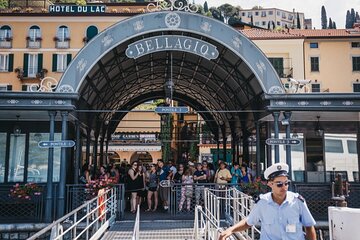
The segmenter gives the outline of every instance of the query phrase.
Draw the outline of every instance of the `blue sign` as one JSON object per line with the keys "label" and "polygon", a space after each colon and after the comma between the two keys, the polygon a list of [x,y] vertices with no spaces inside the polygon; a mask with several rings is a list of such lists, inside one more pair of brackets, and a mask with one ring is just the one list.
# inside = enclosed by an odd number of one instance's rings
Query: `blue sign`
{"label": "blue sign", "polygon": [[61,141],[40,141],[38,144],[39,147],[42,148],[63,148],[61,147],[69,148],[74,146],[75,144],[75,142],[71,140],[65,140]]}
{"label": "blue sign", "polygon": [[298,139],[280,139],[270,138],[266,140],[266,144],[269,145],[298,145],[302,142]]}
{"label": "blue sign", "polygon": [[106,11],[106,5],[87,5],[83,6],[75,5],[50,5],[49,8],[49,13],[105,13]]}
{"label": "blue sign", "polygon": [[187,113],[189,111],[188,107],[156,107],[155,110],[156,113]]}

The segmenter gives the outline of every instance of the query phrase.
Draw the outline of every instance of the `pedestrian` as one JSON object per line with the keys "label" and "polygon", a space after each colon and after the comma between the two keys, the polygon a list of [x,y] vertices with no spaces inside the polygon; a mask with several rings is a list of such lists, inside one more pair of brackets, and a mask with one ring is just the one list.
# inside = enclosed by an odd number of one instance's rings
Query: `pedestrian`
{"label": "pedestrian", "polygon": [[220,166],[216,173],[214,178],[214,182],[218,184],[219,189],[223,189],[225,188],[227,183],[231,180],[232,176],[230,172],[226,167],[226,163],[221,161],[219,165]]}
{"label": "pedestrian", "polygon": [[[158,202],[158,185],[159,181],[158,176],[156,172],[156,167],[155,163],[150,165],[150,169],[147,173],[146,179],[148,188],[147,197],[148,210],[147,208],[146,212],[151,211],[155,211],[157,210]],[[154,198],[154,202],[153,203],[152,198]],[[153,205],[153,209],[152,207]]]}
{"label": "pedestrian", "polygon": [[[158,160],[157,164],[158,166],[158,175],[160,183],[163,181],[168,181],[172,179],[172,171],[171,171],[169,166],[164,164],[165,163],[161,160]],[[169,202],[170,188],[167,186],[161,186],[161,183],[159,186],[158,192],[159,190],[159,196],[162,202],[162,204],[164,211],[167,211],[169,208]]]}
{"label": "pedestrian", "polygon": [[232,177],[231,180],[231,185],[238,189],[239,191],[240,189],[239,184],[242,177],[242,173],[240,169],[239,168],[239,163],[237,162],[235,162],[232,167],[230,172],[231,172]]}
{"label": "pedestrian", "polygon": [[264,175],[268,182],[267,184],[273,191],[260,196],[259,200],[248,216],[235,225],[227,229],[220,234],[219,240],[226,240],[233,232],[243,231],[254,225],[261,225],[261,233],[260,240],[278,240],[282,239],[293,240],[300,240],[305,239],[302,229],[303,225],[305,228],[306,239],[312,240],[316,240],[316,235],[314,226],[316,222],[312,216],[307,206],[305,201],[301,195],[288,191],[290,181],[288,178],[288,165],[283,163],[276,163],[265,170]]}
{"label": "pedestrian", "polygon": [[203,199],[204,193],[204,184],[207,183],[207,179],[206,172],[202,170],[202,165],[201,163],[197,163],[196,166],[196,170],[193,175],[194,183],[196,183],[195,190],[195,195],[196,205],[200,205],[200,201],[204,200]]}
{"label": "pedestrian", "polygon": [[179,204],[179,212],[181,212],[185,201],[186,199],[187,205],[187,211],[190,211],[192,196],[193,198],[193,183],[194,183],[192,174],[190,169],[187,169],[183,175],[182,178],[181,197]]}

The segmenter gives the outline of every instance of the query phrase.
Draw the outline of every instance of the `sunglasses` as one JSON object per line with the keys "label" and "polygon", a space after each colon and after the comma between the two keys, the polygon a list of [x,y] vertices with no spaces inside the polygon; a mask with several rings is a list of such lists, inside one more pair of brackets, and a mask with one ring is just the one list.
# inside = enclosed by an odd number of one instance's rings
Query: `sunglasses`
{"label": "sunglasses", "polygon": [[288,186],[291,182],[292,181],[288,180],[284,182],[279,181],[272,183],[274,184],[279,188],[283,187],[284,186]]}

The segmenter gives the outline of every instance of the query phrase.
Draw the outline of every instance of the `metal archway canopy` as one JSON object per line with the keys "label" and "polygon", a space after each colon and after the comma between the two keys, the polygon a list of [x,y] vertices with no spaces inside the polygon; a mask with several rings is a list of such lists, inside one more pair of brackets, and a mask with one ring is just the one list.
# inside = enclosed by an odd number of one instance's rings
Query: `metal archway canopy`
{"label": "metal archway canopy", "polygon": [[[212,128],[215,133],[219,128],[223,129],[222,134],[231,134],[248,120],[259,119],[254,114],[240,112],[244,110],[264,110],[263,94],[283,94],[284,90],[277,74],[265,56],[252,42],[239,32],[220,21],[197,14],[180,12],[159,12],[140,15],[120,22],[103,31],[84,47],[74,59],[62,77],[57,88],[56,92],[77,92],[80,98],[77,109],[88,109],[93,110],[108,109],[108,112],[92,115],[91,119],[113,120],[117,116],[109,110],[129,110],[152,97],[157,99],[160,95],[165,96],[164,84],[171,77],[175,85],[174,97],[192,106],[198,106],[210,113],[203,118],[215,120],[216,124]],[[80,118],[90,116],[85,114],[80,114]]]}

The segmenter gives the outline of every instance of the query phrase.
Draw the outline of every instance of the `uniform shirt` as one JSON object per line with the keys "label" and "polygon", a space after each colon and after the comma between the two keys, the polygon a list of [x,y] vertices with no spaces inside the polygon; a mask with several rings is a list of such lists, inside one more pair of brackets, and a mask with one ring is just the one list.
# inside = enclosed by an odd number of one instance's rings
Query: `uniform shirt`
{"label": "uniform shirt", "polygon": [[316,222],[312,216],[304,200],[296,193],[288,191],[285,201],[280,205],[273,201],[271,194],[271,192],[260,196],[260,200],[255,206],[247,218],[247,225],[261,225],[261,235],[260,240],[300,240],[305,238],[302,230],[302,226],[314,226]]}

